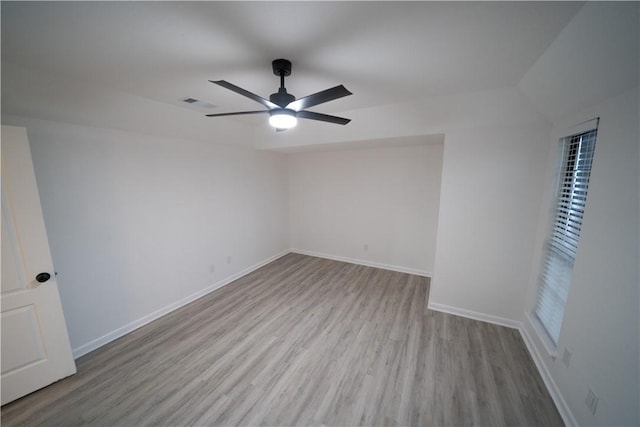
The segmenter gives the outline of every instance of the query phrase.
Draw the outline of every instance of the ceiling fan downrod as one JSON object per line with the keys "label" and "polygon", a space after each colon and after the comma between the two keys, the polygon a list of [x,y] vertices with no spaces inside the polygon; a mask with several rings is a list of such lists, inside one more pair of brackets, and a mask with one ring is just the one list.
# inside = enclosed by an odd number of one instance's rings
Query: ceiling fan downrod
{"label": "ceiling fan downrod", "polygon": [[293,95],[287,93],[285,86],[285,76],[291,75],[291,61],[284,59],[277,59],[272,62],[273,73],[280,77],[280,87],[276,93],[270,95],[270,101],[282,108],[284,108],[296,99]]}

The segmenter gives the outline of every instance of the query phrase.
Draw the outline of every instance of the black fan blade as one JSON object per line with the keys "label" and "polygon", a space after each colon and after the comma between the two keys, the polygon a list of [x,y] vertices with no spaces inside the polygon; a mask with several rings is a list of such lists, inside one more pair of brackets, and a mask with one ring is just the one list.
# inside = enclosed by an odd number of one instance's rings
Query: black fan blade
{"label": "black fan blade", "polygon": [[296,111],[300,111],[322,103],[330,101],[353,94],[342,85],[334,87],[299,99],[288,104],[286,108],[295,110]]}
{"label": "black fan blade", "polygon": [[280,108],[279,106],[255,94],[228,82],[223,80],[215,81],[209,80],[210,82],[218,85],[237,93],[255,101],[263,105],[267,108],[271,109],[276,108]]}
{"label": "black fan blade", "polygon": [[211,114],[207,114],[206,117],[213,117],[228,116],[238,115],[257,114],[261,114],[270,112],[267,110],[257,110],[259,111],[255,111],[235,112],[225,113]]}
{"label": "black fan blade", "polygon": [[351,121],[350,119],[318,113],[309,111],[300,111],[296,113],[297,118],[302,118],[315,120],[344,125],[345,125]]}

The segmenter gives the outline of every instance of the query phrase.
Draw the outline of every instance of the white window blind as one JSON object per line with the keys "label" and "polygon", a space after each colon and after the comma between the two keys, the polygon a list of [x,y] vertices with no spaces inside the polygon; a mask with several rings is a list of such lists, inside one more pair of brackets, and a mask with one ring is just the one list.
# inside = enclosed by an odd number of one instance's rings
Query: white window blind
{"label": "white window blind", "polygon": [[574,262],[578,246],[586,202],[589,181],[596,140],[597,128],[589,131],[565,137],[560,140],[561,152],[560,174],[557,185],[555,210],[550,234],[545,244],[537,301],[534,311],[536,316],[554,344],[557,344],[564,314]]}

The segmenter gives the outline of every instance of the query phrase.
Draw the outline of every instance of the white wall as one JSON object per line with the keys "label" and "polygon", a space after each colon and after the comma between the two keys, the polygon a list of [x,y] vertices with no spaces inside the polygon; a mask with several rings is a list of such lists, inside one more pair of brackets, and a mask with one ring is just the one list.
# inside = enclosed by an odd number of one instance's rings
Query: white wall
{"label": "white wall", "polygon": [[640,37],[639,12],[638,2],[621,2],[591,1],[586,3],[543,54],[521,79],[518,86],[538,109],[543,114],[552,121],[622,93],[637,85],[640,63],[638,52],[638,41]]}
{"label": "white wall", "polygon": [[431,275],[434,263],[443,147],[440,143],[290,154],[289,160],[290,227],[292,249],[356,260],[367,263],[382,264],[394,268]]}
{"label": "white wall", "polygon": [[[556,400],[569,422],[585,425],[640,425],[640,374],[639,253],[640,239],[639,126],[640,118],[638,93],[640,46],[640,4],[636,2],[587,2],[519,83],[520,88],[536,107],[553,121],[553,130],[547,142],[549,154],[544,195],[540,210],[535,250],[524,313],[530,313],[535,302],[543,242],[548,232],[549,216],[553,200],[553,177],[555,170],[558,139],[570,132],[575,124],[600,116],[600,123],[584,221],[561,333],[556,351],[561,358],[565,349],[573,353],[568,367],[548,353],[529,317],[525,315],[523,331]],[[590,413],[584,402],[590,387],[600,398],[595,416]]]}
{"label": "white wall", "polygon": [[3,117],[3,122],[27,127],[55,268],[59,274],[60,291],[73,349],[77,350],[103,343],[100,338],[118,331],[176,303],[287,249],[287,173],[285,155],[217,144],[154,137],[139,134],[27,119]]}
{"label": "white wall", "polygon": [[[584,220],[557,352],[561,356],[566,348],[573,354],[568,368],[558,359],[551,357],[538,337],[535,327],[528,317],[524,325],[541,359],[578,423],[582,425],[640,425],[639,403],[640,399],[640,328],[639,297],[640,277],[638,260],[640,256],[640,173],[639,97],[636,89],[560,120],[554,124],[550,148],[554,153],[559,138],[566,135],[569,128],[576,124],[595,117],[600,117],[600,122]],[[538,233],[538,247],[534,259],[526,309],[530,313],[535,302],[543,242],[548,232],[548,215],[551,196],[550,190],[541,212]],[[600,398],[596,415],[591,414],[584,402],[590,387]],[[556,158],[548,161],[548,175],[552,175]]]}
{"label": "white wall", "polygon": [[548,127],[539,124],[514,127],[463,129],[446,132],[435,271],[429,301],[430,308],[516,327],[522,318],[526,288],[535,241],[537,216],[540,203],[547,150],[544,142],[548,136]]}

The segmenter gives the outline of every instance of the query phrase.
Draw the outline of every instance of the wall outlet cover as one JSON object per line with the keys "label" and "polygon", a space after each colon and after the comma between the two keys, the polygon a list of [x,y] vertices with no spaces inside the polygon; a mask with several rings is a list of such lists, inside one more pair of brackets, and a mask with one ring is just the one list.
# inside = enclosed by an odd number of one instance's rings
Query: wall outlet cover
{"label": "wall outlet cover", "polygon": [[599,399],[597,395],[594,393],[592,389],[589,389],[588,392],[585,402],[593,415],[595,415],[596,412]]}

